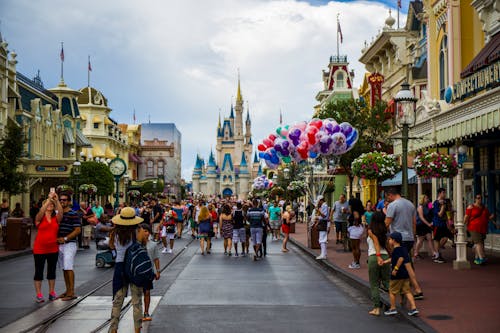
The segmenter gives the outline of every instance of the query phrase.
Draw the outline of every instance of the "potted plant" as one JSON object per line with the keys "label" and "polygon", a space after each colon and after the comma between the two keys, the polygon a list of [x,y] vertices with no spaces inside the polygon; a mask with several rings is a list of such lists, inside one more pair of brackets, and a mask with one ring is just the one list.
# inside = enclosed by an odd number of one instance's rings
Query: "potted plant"
{"label": "potted plant", "polygon": [[458,172],[458,164],[454,156],[443,153],[437,152],[430,152],[426,151],[417,155],[413,162],[413,165],[417,175],[423,178],[447,178],[454,177]]}
{"label": "potted plant", "polygon": [[393,177],[400,169],[399,163],[395,155],[382,152],[369,152],[361,155],[352,162],[351,167],[353,175],[363,179],[376,180],[381,181]]}

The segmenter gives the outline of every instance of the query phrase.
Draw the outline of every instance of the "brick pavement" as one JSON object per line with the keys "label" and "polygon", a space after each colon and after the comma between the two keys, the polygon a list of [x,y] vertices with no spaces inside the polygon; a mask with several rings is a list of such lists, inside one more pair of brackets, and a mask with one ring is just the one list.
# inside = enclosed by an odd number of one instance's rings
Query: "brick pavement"
{"label": "brick pavement", "polygon": [[[454,270],[452,261],[455,256],[455,249],[451,248],[443,250],[443,255],[448,261],[443,264],[433,263],[429,256],[415,262],[416,275],[424,294],[424,299],[416,301],[420,312],[419,318],[426,324],[438,332],[471,332],[491,333],[500,331],[500,317],[499,313],[500,295],[499,281],[500,273],[500,254],[487,251],[488,263],[483,266],[472,265],[471,270]],[[349,269],[348,265],[353,261],[352,253],[344,252],[341,244],[335,244],[335,235],[331,232],[328,247],[328,262],[346,275],[355,277],[363,282],[368,286],[368,272],[366,263],[367,255],[367,249],[366,238],[362,243],[361,248],[362,252],[360,269]],[[296,223],[296,232],[289,237],[303,246],[307,246],[307,235],[306,224]],[[472,250],[468,248],[468,259],[473,258]],[[319,250],[310,250],[314,253],[319,254]]]}

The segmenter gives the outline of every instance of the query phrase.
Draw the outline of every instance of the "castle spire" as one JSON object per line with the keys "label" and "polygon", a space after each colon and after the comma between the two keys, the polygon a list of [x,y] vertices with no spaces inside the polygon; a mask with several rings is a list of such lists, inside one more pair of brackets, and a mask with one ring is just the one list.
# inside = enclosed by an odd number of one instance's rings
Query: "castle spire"
{"label": "castle spire", "polygon": [[218,125],[218,129],[222,128],[221,127],[221,122],[220,109],[219,110]]}
{"label": "castle spire", "polygon": [[242,93],[241,95],[240,81],[240,77],[239,68],[238,70],[238,85],[237,92],[236,103],[243,102]]}

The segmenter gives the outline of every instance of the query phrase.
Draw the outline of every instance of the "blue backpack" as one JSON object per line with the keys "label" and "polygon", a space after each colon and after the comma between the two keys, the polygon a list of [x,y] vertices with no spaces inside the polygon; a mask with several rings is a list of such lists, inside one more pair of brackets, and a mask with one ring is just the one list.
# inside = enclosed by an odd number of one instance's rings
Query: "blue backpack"
{"label": "blue backpack", "polygon": [[127,248],[125,256],[124,265],[124,270],[126,278],[132,283],[140,287],[144,287],[148,286],[151,281],[153,281],[155,275],[154,274],[153,268],[151,260],[148,255],[147,251],[142,245],[137,242],[133,242],[133,244]]}

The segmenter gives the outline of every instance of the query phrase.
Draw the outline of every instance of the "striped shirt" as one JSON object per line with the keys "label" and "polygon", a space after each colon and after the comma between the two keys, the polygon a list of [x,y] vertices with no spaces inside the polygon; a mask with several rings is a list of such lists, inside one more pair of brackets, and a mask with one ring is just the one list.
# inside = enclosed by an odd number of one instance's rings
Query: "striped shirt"
{"label": "striped shirt", "polygon": [[[69,210],[68,212],[64,212],[62,220],[59,225],[58,236],[59,237],[65,237],[75,230],[77,228],[81,227],[81,219],[77,212],[73,210]],[[68,240],[68,242],[76,242],[76,239],[70,239],[72,240]]]}
{"label": "striped shirt", "polygon": [[265,216],[265,214],[264,210],[257,208],[250,208],[247,212],[247,218],[250,223],[250,227],[253,228],[262,228]]}

